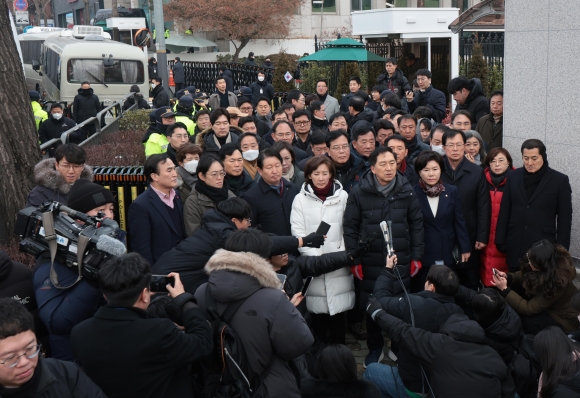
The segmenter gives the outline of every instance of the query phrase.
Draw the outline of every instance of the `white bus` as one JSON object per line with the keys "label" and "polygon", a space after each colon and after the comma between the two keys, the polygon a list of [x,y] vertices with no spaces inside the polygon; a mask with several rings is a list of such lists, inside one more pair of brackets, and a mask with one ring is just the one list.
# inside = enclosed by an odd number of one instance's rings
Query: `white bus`
{"label": "white bus", "polygon": [[39,59],[30,59],[30,64],[33,70],[30,74],[26,71],[27,81],[31,81],[33,77],[32,72],[40,76],[39,89],[45,100],[61,102],[71,104],[80,87],[82,82],[89,82],[95,93],[105,105],[120,100],[128,94],[132,85],[138,85],[142,93],[148,93],[149,84],[146,54],[138,48],[111,40],[109,34],[105,33],[101,27],[89,26],[76,26],[71,30],[64,30],[46,35],[40,49]]}

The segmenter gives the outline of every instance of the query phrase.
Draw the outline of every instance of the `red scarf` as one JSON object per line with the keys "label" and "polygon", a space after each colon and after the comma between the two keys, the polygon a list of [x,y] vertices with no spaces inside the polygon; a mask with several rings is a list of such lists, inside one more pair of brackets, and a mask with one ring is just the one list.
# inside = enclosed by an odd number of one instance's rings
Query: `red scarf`
{"label": "red scarf", "polygon": [[399,171],[404,174],[406,170],[407,166],[406,159],[403,159],[401,164],[400,167]]}
{"label": "red scarf", "polygon": [[420,186],[428,197],[438,197],[441,193],[445,191],[445,189],[443,184],[440,179],[435,185],[431,186],[427,184],[421,179],[419,181]]}
{"label": "red scarf", "polygon": [[328,185],[323,188],[320,189],[316,187],[312,184],[311,186],[313,191],[316,196],[324,202],[329,195],[330,192],[333,186],[333,181],[329,179]]}

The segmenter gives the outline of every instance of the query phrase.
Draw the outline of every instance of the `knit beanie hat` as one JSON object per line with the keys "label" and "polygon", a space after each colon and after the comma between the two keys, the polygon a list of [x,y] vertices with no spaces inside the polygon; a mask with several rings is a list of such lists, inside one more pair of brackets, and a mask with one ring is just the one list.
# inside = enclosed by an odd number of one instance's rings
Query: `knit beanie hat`
{"label": "knit beanie hat", "polygon": [[70,191],[68,199],[68,206],[74,210],[86,213],[98,207],[108,203],[116,203],[112,193],[107,189],[100,185],[96,184],[84,179],[78,179],[73,185]]}

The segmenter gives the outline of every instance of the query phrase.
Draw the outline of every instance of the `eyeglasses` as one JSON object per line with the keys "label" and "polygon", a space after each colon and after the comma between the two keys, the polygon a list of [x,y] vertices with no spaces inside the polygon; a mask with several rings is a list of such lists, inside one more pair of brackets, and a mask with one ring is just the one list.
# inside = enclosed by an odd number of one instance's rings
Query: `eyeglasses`
{"label": "eyeglasses", "polygon": [[460,149],[464,147],[466,145],[464,144],[447,144],[444,146],[450,149],[454,149],[455,148]]}
{"label": "eyeglasses", "polygon": [[254,110],[253,109],[252,107],[245,107],[243,108],[238,108],[244,113],[250,113]]}
{"label": "eyeglasses", "polygon": [[179,140],[183,139],[187,139],[188,137],[188,135],[187,134],[183,135],[181,134],[177,134],[172,136],[174,138],[181,139]]}
{"label": "eyeglasses", "polygon": [[349,150],[349,145],[347,144],[340,146],[332,146],[330,149],[334,151],[341,152],[341,151],[344,152],[348,150]]}
{"label": "eyeglasses", "polygon": [[417,80],[419,82],[428,80],[428,78],[426,77],[417,77],[416,81]]}
{"label": "eyeglasses", "polygon": [[222,171],[223,172],[218,172],[208,173],[207,175],[215,179],[220,178],[224,178],[226,174],[226,173]]}
{"label": "eyeglasses", "polygon": [[18,355],[13,355],[9,357],[0,363],[8,368],[14,368],[18,364],[21,357],[25,356],[29,359],[35,358],[39,353],[41,349],[42,345],[41,344],[37,345],[33,345],[26,349],[24,354]]}
{"label": "eyeglasses", "polygon": [[59,167],[61,167],[65,169],[73,169],[77,171],[81,170],[84,168],[84,164],[64,164],[58,163],[59,165]]}
{"label": "eyeglasses", "polygon": [[306,125],[310,123],[309,119],[308,121],[295,121],[294,124],[297,125],[302,126]]}

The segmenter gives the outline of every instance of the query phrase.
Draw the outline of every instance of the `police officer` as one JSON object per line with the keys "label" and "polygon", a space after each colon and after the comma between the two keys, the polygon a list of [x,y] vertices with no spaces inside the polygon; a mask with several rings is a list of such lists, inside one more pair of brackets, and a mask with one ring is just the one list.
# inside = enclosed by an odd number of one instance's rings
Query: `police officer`
{"label": "police officer", "polygon": [[38,132],[40,125],[43,121],[48,120],[48,115],[46,111],[43,110],[41,105],[39,102],[40,98],[40,94],[38,91],[30,90],[29,92],[29,96],[35,120],[36,128]]}
{"label": "police officer", "polygon": [[193,106],[194,102],[192,97],[189,95],[185,95],[180,98],[179,102],[175,105],[175,118],[176,122],[180,122],[185,125],[190,136],[195,134],[195,124],[192,118]]}

